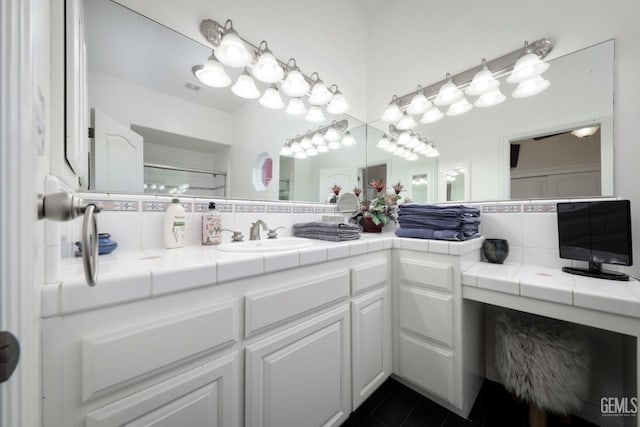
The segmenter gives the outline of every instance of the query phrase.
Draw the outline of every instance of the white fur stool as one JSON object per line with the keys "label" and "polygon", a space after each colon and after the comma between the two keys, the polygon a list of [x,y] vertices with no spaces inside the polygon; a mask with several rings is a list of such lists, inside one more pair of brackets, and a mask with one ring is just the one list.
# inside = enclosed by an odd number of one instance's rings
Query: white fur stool
{"label": "white fur stool", "polygon": [[590,356],[587,346],[567,324],[557,321],[523,313],[502,313],[496,320],[496,367],[506,389],[520,399],[529,403],[529,423],[531,427],[546,427],[546,411],[563,415],[569,414],[579,409],[588,395]]}

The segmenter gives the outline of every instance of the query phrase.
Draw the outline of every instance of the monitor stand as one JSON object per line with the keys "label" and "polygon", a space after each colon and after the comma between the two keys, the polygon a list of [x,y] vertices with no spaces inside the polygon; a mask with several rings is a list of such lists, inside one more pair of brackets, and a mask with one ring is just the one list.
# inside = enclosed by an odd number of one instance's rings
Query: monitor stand
{"label": "monitor stand", "polygon": [[602,264],[594,262],[589,262],[589,269],[567,267],[563,267],[562,271],[572,274],[596,278],[602,279],[622,281],[629,281],[629,276],[623,273],[607,270],[602,270]]}

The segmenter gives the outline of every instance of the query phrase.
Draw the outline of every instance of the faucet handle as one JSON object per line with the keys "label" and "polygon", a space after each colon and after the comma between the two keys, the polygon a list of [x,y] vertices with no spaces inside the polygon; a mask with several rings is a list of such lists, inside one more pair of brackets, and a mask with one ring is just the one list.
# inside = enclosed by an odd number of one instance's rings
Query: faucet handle
{"label": "faucet handle", "polygon": [[268,232],[268,236],[267,234],[268,239],[275,239],[278,237],[277,232],[277,230],[286,228],[284,226],[280,226],[273,229],[269,229]]}
{"label": "faucet handle", "polygon": [[236,231],[229,229],[223,229],[220,231],[227,231],[233,233],[231,240],[233,242],[241,242],[244,240],[244,236],[243,236],[241,231]]}

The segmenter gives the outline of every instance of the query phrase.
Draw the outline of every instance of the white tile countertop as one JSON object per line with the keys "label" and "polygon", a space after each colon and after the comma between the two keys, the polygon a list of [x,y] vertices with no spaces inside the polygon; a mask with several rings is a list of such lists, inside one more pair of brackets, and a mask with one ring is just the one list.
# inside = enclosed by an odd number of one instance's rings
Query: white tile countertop
{"label": "white tile countertop", "polygon": [[560,268],[551,268],[520,264],[493,264],[485,262],[481,262],[463,272],[462,279],[462,286],[498,292],[593,310],[640,318],[640,282],[634,279],[627,281],[616,281],[593,278],[575,275],[563,272]]}
{"label": "white tile countertop", "polygon": [[359,241],[335,242],[312,240],[309,246],[297,250],[245,253],[218,251],[215,246],[188,246],[176,249],[149,249],[142,251],[119,251],[99,257],[99,280],[96,287],[86,286],[81,258],[66,258],[61,263],[61,282],[44,285],[42,292],[42,317],[49,317],[134,301],[250,277],[373,252],[398,248],[459,256],[479,250],[483,239],[460,242],[432,241],[417,239],[397,238],[393,233],[373,234],[364,233]]}

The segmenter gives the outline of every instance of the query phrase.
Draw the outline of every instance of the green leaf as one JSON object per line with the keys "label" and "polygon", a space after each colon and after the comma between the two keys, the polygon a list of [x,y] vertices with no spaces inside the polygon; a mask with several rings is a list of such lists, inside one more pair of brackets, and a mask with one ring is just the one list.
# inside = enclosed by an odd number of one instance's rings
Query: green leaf
{"label": "green leaf", "polygon": [[389,220],[389,217],[385,215],[383,216],[382,217],[382,222],[384,225],[388,224]]}
{"label": "green leaf", "polygon": [[372,220],[375,225],[380,225],[381,222],[378,216],[379,215],[372,214],[371,217]]}

